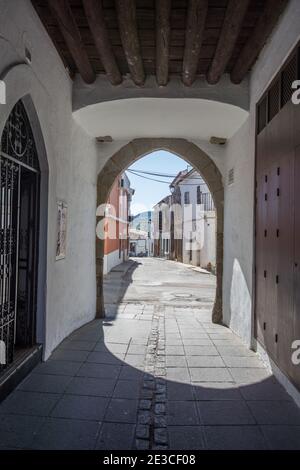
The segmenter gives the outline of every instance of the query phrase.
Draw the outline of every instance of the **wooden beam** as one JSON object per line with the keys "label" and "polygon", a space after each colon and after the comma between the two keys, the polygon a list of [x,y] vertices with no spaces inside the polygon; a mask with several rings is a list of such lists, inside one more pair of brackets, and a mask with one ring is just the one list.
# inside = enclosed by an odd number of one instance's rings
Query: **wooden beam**
{"label": "wooden beam", "polygon": [[231,73],[231,79],[233,83],[239,84],[243,80],[250,69],[253,65],[259,54],[266,42],[288,2],[288,0],[267,0],[263,12],[260,16],[252,34],[243,48],[237,60]]}
{"label": "wooden beam", "polygon": [[182,79],[184,84],[188,86],[192,85],[196,77],[197,73],[200,52],[203,39],[203,36],[208,8],[208,0],[189,0],[187,16],[186,32],[185,37],[185,46],[183,64],[183,72]]}
{"label": "wooden beam", "polygon": [[83,4],[89,27],[95,42],[95,45],[108,78],[113,85],[119,85],[122,81],[122,77],[113,52],[112,47],[105,22],[102,4],[102,0],[83,0]]}
{"label": "wooden beam", "polygon": [[67,0],[48,0],[49,6],[58,23],[63,36],[80,74],[83,80],[87,83],[91,83],[95,81],[96,75],[91,65],[86,51],[83,44],[79,30],[72,13],[71,8]]}
{"label": "wooden beam", "polygon": [[140,86],[144,84],[145,80],[145,74],[140,49],[136,19],[136,6],[134,0],[115,0],[121,39],[131,76],[135,84]]}
{"label": "wooden beam", "polygon": [[171,0],[156,0],[156,76],[157,82],[159,86],[163,86],[167,85],[168,81],[168,74],[170,35],[170,22],[171,4]]}
{"label": "wooden beam", "polygon": [[227,7],[224,21],[214,57],[207,74],[207,81],[211,84],[216,84],[220,79],[225,70],[228,63],[231,57],[245,17],[250,1],[251,0],[229,0]]}

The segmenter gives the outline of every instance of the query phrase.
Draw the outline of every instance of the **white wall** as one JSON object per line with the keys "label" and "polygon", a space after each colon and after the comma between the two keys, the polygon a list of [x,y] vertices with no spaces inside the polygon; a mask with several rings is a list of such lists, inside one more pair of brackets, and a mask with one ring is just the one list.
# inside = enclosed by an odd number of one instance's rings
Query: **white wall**
{"label": "white wall", "polygon": [[[291,0],[279,23],[260,56],[253,69],[250,81],[250,115],[248,119],[226,145],[225,172],[225,206],[224,257],[223,308],[225,322],[242,337],[246,344],[251,345],[252,319],[252,310],[253,306],[251,300],[253,292],[253,234],[255,142],[255,107],[258,100],[281,66],[289,53],[300,39],[300,2],[296,0]],[[235,181],[232,186],[228,186],[227,181],[228,171],[234,167]]]}
{"label": "white wall", "polygon": [[[46,298],[46,319],[45,357],[47,357],[65,336],[84,323],[92,319],[95,314],[95,221],[96,199],[96,169],[97,151],[94,141],[83,132],[72,118],[72,84],[53,45],[43,27],[29,0],[1,1],[0,2],[0,79],[5,80],[7,91],[7,105],[0,105],[0,135],[14,103],[26,95],[30,96],[38,116],[49,165],[48,232],[47,265],[47,283],[41,288]],[[68,205],[67,250],[66,259],[55,261],[56,228],[56,200],[64,200]],[[24,57],[25,44],[31,50],[32,58],[31,65],[26,64]],[[43,342],[43,331],[39,331],[39,340]]]}
{"label": "white wall", "polygon": [[204,244],[200,252],[200,267],[205,268],[205,270],[210,263],[213,269],[216,265],[216,215],[215,211],[209,211],[205,213],[204,224]]}
{"label": "white wall", "polygon": [[123,262],[123,251],[120,258],[119,254],[119,250],[115,250],[115,251],[109,253],[105,255],[104,254],[103,265],[103,273],[104,275],[108,273],[116,266]]}
{"label": "white wall", "polygon": [[[200,186],[201,192],[205,194],[209,193],[209,189],[201,176],[195,171],[184,178],[179,184],[181,195],[181,203],[183,223],[183,263],[199,266],[206,268],[209,262],[215,267],[216,261],[216,241],[215,232],[216,228],[215,219],[215,212],[206,212],[197,213],[197,186]],[[192,230],[199,238],[192,243],[192,248],[191,258],[190,255],[189,232]],[[185,192],[189,192],[190,208],[185,208]],[[209,223],[207,217],[209,217]]]}

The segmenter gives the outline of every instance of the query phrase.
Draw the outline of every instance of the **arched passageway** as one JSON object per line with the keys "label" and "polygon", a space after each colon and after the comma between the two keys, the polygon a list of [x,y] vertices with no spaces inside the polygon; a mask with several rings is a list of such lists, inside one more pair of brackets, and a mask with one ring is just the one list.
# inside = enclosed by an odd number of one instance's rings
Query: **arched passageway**
{"label": "arched passageway", "polygon": [[[119,175],[137,160],[156,150],[165,150],[181,157],[194,167],[202,176],[207,184],[212,195],[216,209],[217,218],[216,239],[216,294],[212,317],[214,323],[222,323],[222,292],[223,270],[223,225],[224,203],[224,191],[221,173],[209,155],[202,150],[196,145],[184,139],[165,138],[149,139],[135,139],[123,147],[109,159],[102,169],[98,176],[97,187],[97,207],[106,203],[111,188],[117,176]],[[96,241],[96,271],[97,293],[97,318],[104,317],[103,272],[104,242],[98,239]]]}

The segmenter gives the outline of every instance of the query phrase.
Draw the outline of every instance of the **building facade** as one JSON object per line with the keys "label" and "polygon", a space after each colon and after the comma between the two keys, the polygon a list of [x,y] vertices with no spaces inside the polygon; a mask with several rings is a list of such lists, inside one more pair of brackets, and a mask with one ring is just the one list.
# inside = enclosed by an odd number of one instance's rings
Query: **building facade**
{"label": "building facade", "polygon": [[153,211],[146,211],[136,215],[132,217],[129,228],[130,256],[153,256],[154,248],[154,242],[152,238],[152,219]]}
{"label": "building facade", "polygon": [[154,206],[153,226],[154,238],[154,256],[159,256],[208,269],[214,272],[216,267],[216,215],[212,196],[207,185],[200,174],[195,169],[180,171],[170,185],[171,195],[167,196]]}
{"label": "building facade", "polygon": [[181,198],[180,202],[182,210],[182,261],[187,264],[190,264],[214,271],[216,266],[216,215],[212,196],[207,185],[200,174],[196,170],[192,169],[185,172],[180,172],[170,186],[175,194],[178,186]]}
{"label": "building facade", "polygon": [[116,179],[111,190],[107,203],[108,207],[108,213],[106,217],[105,228],[104,254],[103,273],[106,274],[114,267],[128,259],[129,251],[129,232],[130,206],[133,190],[130,186],[130,182],[125,172],[121,176]]}

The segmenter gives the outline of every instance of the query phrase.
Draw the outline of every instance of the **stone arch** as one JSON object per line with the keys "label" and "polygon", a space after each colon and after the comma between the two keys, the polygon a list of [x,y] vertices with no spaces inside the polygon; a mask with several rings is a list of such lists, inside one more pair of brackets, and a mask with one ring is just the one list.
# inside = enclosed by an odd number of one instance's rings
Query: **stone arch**
{"label": "stone arch", "polygon": [[[215,300],[212,317],[214,323],[222,323],[222,293],[223,271],[223,242],[224,208],[224,190],[221,173],[209,155],[207,154],[196,145],[184,139],[169,138],[145,138],[143,139],[136,139],[130,142],[115,153],[107,162],[99,173],[97,183],[97,207],[102,204],[106,203],[112,186],[116,178],[137,160],[157,150],[166,150],[184,159],[194,167],[201,174],[208,186],[213,198],[217,214],[216,243],[216,277],[217,283]],[[96,238],[96,271],[97,293],[97,310],[96,315],[99,319],[104,316],[103,279],[103,268],[104,246],[104,242]]]}

